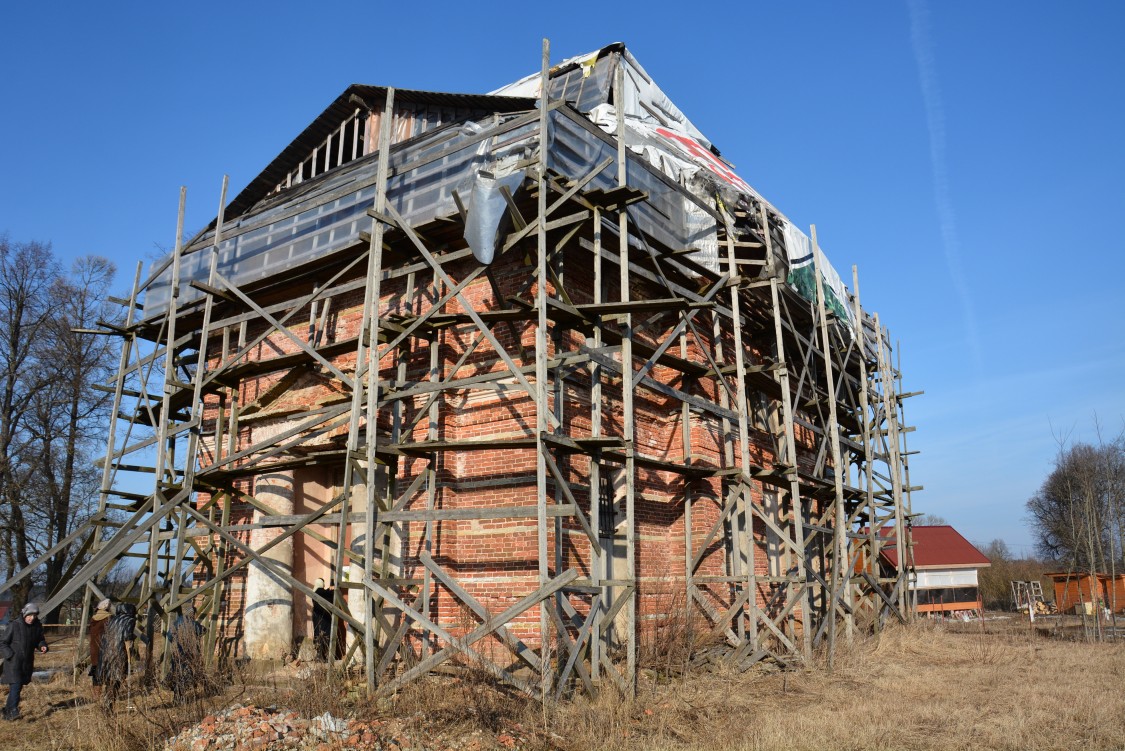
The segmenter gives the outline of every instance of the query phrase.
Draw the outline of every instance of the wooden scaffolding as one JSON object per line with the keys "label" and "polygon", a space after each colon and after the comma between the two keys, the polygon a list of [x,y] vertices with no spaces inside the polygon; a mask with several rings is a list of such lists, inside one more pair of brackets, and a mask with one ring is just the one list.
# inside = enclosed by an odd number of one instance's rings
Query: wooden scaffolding
{"label": "wooden scaffolding", "polygon": [[[124,598],[167,614],[192,601],[205,628],[208,659],[222,655],[230,622],[224,604],[231,579],[253,564],[330,611],[350,635],[342,664],[361,671],[372,691],[388,691],[451,661],[467,661],[533,696],[544,698],[610,683],[628,691],[636,684],[639,634],[649,626],[637,591],[658,585],[652,572],[638,576],[637,504],[652,502],[637,479],[648,472],[667,478],[683,528],[683,569],[671,576],[700,661],[801,663],[823,644],[832,656],[838,640],[907,614],[909,485],[900,367],[893,365],[889,333],[861,305],[854,267],[850,316],[826,308],[819,272],[814,303],[789,286],[780,219],[765,202],[748,196],[728,207],[717,194],[710,209],[720,225],[717,270],[654,238],[636,212],[651,198],[631,180],[640,158],[626,150],[620,109],[617,138],[601,132],[562,100],[550,100],[545,43],[539,108],[493,124],[476,142],[530,130],[541,147],[522,164],[528,176],[518,191],[506,191],[507,223],[492,266],[477,262],[462,237],[465,213],[414,227],[386,197],[390,173],[401,180],[443,154],[392,164],[391,129],[394,89],[386,91],[368,234],[329,264],[296,268],[245,290],[218,269],[224,225],[225,181],[205,281],[191,280],[192,300],[179,300],[184,194],[171,267],[172,296],[162,316],[138,320],[145,292],[167,267],[142,280],[139,266],[122,323],[105,327],[123,341],[118,375],[108,384],[114,398],[98,515],[59,544],[80,543],[83,553],[44,610],[82,593],[87,611],[106,573],[122,559],[133,560],[138,574]],[[534,528],[534,583],[505,609],[490,608],[437,549],[443,525],[516,519]],[[534,457],[533,491],[525,505],[462,506],[441,495],[446,467],[515,452]],[[459,398],[482,391],[527,404],[525,433],[448,439],[441,412]],[[330,501],[304,513],[280,510],[254,492],[249,477],[309,465],[338,467],[342,478]],[[289,415],[289,429],[247,442],[246,427],[299,376],[314,370],[339,386],[338,398]],[[269,554],[298,534],[329,550],[338,587],[328,602]],[[565,175],[550,167],[546,145],[554,118],[583,130],[611,151],[583,175]],[[636,441],[637,400],[657,400],[678,415],[676,461],[658,456]],[[361,297],[360,324],[344,337],[332,335],[332,317]],[[456,627],[435,615],[442,596],[467,615]],[[493,276],[501,260],[525,270],[519,284]],[[879,550],[896,545],[898,570],[881,569]],[[250,398],[244,383],[269,375],[274,385]],[[469,292],[485,282],[496,293],[484,304]],[[717,436],[718,459],[704,457],[705,436]],[[450,335],[462,344],[453,358],[441,343]],[[274,357],[260,356],[266,342],[284,342]],[[499,476],[474,487],[503,487],[513,480]]]}

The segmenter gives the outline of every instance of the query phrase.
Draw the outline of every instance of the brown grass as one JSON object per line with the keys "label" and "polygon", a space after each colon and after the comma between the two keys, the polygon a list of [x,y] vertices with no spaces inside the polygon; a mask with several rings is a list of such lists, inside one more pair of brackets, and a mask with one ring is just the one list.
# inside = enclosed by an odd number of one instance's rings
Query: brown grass
{"label": "brown grass", "polygon": [[[1125,645],[1098,644],[1042,638],[1014,619],[1008,628],[1002,623],[898,627],[838,650],[833,672],[820,663],[799,671],[689,672],[678,680],[646,670],[636,699],[621,697],[608,690],[596,699],[582,698],[543,707],[495,686],[490,678],[476,671],[459,678],[437,677],[409,685],[391,699],[370,704],[325,676],[304,677],[296,693],[282,680],[252,679],[263,688],[247,689],[240,700],[289,706],[307,717],[328,710],[337,715],[390,716],[435,740],[477,738],[481,749],[509,745],[513,735],[525,748],[619,751],[638,749],[724,749],[752,751],[819,749],[1011,749],[1125,749]],[[0,723],[0,749],[134,749],[151,748],[165,735],[232,699],[230,694],[189,707],[173,708],[166,690],[133,698],[138,710],[105,717],[81,698],[88,695],[87,680],[77,687],[59,677],[51,684],[30,686],[25,692],[24,711],[30,722]]]}

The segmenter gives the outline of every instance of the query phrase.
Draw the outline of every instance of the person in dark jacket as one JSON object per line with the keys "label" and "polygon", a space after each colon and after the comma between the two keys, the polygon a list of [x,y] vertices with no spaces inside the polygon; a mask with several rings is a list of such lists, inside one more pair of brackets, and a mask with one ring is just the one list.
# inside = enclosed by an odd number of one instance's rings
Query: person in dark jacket
{"label": "person in dark jacket", "polygon": [[115,615],[108,620],[100,645],[99,676],[103,686],[103,696],[105,707],[111,709],[122,687],[128,679],[130,664],[129,652],[135,639],[137,620],[136,606],[131,603],[123,603],[117,607]]}
{"label": "person in dark jacket", "polygon": [[34,603],[27,603],[21,613],[21,618],[12,623],[7,632],[0,640],[0,654],[4,659],[0,683],[9,684],[9,691],[3,715],[5,720],[15,720],[20,718],[19,705],[23,686],[30,683],[34,669],[34,660],[35,650],[45,654],[48,650],[42,625],[38,619],[39,609]]}
{"label": "person in dark jacket", "polygon": [[[326,660],[330,641],[330,633],[332,616],[331,612],[319,602],[313,600],[312,611],[313,637],[316,654],[316,660]],[[314,595],[332,603],[334,596],[334,590],[326,587],[324,579],[318,578],[315,583]]]}
{"label": "person in dark jacket", "polygon": [[92,680],[94,697],[96,701],[101,699],[101,692],[102,682],[100,674],[100,661],[101,641],[104,635],[105,629],[111,616],[111,603],[109,599],[104,599],[97,604],[95,612],[91,618],[88,629],[89,643],[90,667],[89,674]]}

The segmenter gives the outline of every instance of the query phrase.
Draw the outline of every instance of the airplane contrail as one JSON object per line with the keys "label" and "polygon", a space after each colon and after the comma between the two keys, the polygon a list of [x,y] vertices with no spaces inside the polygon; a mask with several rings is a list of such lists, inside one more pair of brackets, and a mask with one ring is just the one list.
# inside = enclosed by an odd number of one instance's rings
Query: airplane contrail
{"label": "airplane contrail", "polygon": [[929,136],[935,199],[946,265],[958,297],[966,330],[966,336],[977,374],[982,372],[983,364],[974,308],[962,265],[955,210],[951,199],[946,157],[945,115],[929,31],[929,12],[924,0],[907,0],[911,25],[911,39],[918,70]]}

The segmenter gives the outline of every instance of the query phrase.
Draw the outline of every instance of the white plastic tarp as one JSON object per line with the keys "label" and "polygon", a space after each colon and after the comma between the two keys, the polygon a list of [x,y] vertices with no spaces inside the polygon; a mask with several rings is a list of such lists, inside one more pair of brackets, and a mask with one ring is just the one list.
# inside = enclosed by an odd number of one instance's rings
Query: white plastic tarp
{"label": "white plastic tarp", "polygon": [[[594,123],[613,136],[617,130],[617,105],[623,108],[626,146],[661,171],[707,202],[713,201],[717,192],[733,203],[731,192],[744,194],[769,204],[763,197],[735,172],[734,168],[712,151],[710,142],[662,91],[633,56],[626,49],[621,57],[624,89],[618,102],[601,104],[586,113]],[[809,301],[816,302],[816,285],[810,239],[774,208],[783,221],[787,257],[790,267],[787,282]],[[846,285],[822,251],[818,251],[817,265],[820,269],[828,308],[854,329],[853,317]],[[536,96],[540,95],[540,74],[533,74],[491,93],[503,95]],[[700,256],[696,259],[713,270],[717,270],[717,235],[712,235],[699,246]],[[578,65],[586,77],[593,72],[601,54],[601,50],[564,60],[559,66]],[[704,225],[712,220],[699,217]]]}
{"label": "white plastic tarp", "polygon": [[[623,79],[624,89],[621,96],[626,117],[651,120],[675,131],[689,136],[709,150],[711,143],[663,92],[629,51],[625,50],[620,58],[624,71]],[[533,73],[517,81],[490,92],[491,95],[537,98],[541,95],[541,73]],[[602,49],[569,58],[555,65],[554,70],[578,65],[584,77],[592,75],[599,61],[606,63],[611,59],[603,55],[609,48]]]}
{"label": "white plastic tarp", "polygon": [[956,569],[952,570],[918,570],[915,589],[925,589],[963,587],[976,587],[978,583],[977,569]]}

